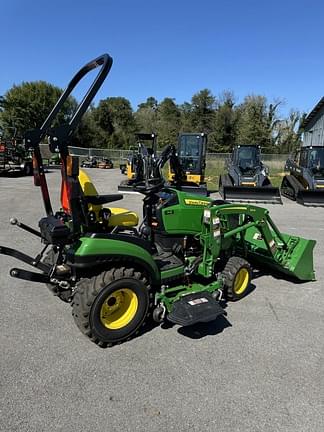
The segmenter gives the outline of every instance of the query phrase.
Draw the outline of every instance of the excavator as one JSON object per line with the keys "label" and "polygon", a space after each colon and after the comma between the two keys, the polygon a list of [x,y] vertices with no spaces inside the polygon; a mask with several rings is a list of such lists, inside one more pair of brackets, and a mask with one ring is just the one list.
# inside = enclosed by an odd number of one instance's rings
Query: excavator
{"label": "excavator", "polygon": [[[178,139],[178,146],[171,145],[167,148],[172,148],[172,157],[169,158],[169,166],[167,178],[165,182],[166,186],[175,187],[183,191],[201,195],[208,196],[207,185],[204,177],[206,162],[207,134],[202,133],[180,133]],[[141,181],[148,178],[155,178],[156,174],[156,169],[161,169],[161,161],[165,157],[159,158],[157,152],[157,134],[140,133],[136,134],[137,142],[137,150],[133,149],[132,153],[127,161],[126,168],[122,167],[127,174],[127,180],[122,181],[118,187],[118,191],[129,193],[138,193],[134,185]],[[147,147],[144,143],[148,141],[152,144]],[[177,167],[175,173],[175,164]],[[163,166],[167,162],[165,160]]]}
{"label": "excavator", "polygon": [[[152,170],[152,164],[157,156],[157,134],[152,132],[153,133],[137,133],[135,136],[137,143],[137,147],[132,147],[129,155],[125,164],[120,165],[120,169],[122,173],[126,173],[127,179],[122,181],[118,187],[119,191],[130,193],[135,192],[133,186],[136,183],[144,179],[145,176],[150,176],[149,172]],[[144,145],[149,142],[149,146]]]}
{"label": "excavator", "polygon": [[[207,134],[203,133],[181,133],[178,137],[177,155],[184,174],[181,185],[181,190],[192,193],[208,196],[209,195],[205,178],[205,177],[207,142]],[[169,166],[168,179],[170,187],[175,185],[175,174],[170,164]]]}

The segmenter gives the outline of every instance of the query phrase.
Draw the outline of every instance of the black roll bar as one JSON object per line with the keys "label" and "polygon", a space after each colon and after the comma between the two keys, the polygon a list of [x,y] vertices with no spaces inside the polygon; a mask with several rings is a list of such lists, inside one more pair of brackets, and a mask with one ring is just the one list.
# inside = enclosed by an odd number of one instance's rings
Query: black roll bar
{"label": "black roll bar", "polygon": [[[44,171],[44,167],[39,144],[48,134],[50,143],[50,151],[55,152],[60,151],[62,159],[63,169],[65,171],[66,157],[68,154],[68,149],[69,139],[79,123],[82,117],[90,105],[94,97],[103,83],[111,68],[113,60],[108,54],[103,54],[86,64],[77,72],[61,95],[50,113],[40,128],[25,132],[25,146],[27,150],[32,150],[33,154],[34,174],[37,173],[37,180],[41,188],[45,209],[47,215],[52,215],[53,213]],[[64,124],[54,128],[51,128],[53,122],[63,105],[74,89],[84,76],[92,70],[101,67],[95,79],[80,103],[68,124]]]}

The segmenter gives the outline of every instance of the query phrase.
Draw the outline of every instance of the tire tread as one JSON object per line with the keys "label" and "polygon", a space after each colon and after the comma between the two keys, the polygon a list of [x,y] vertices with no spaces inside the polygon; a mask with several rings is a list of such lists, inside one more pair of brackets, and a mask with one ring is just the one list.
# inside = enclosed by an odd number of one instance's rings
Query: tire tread
{"label": "tire tread", "polygon": [[[111,269],[91,278],[84,278],[77,284],[72,303],[72,315],[76,324],[80,331],[92,341],[101,347],[109,347],[123,342],[132,338],[133,334],[123,340],[111,343],[102,341],[93,333],[90,323],[90,310],[95,299],[101,291],[104,288],[112,282],[124,278],[134,278],[144,283],[149,291],[149,304],[147,316],[153,305],[152,300],[153,296],[150,290],[150,286],[147,282],[147,278],[144,273],[137,271],[133,268],[129,267],[119,267]],[[142,328],[145,324],[145,318],[139,327]],[[139,329],[134,333],[138,333]]]}

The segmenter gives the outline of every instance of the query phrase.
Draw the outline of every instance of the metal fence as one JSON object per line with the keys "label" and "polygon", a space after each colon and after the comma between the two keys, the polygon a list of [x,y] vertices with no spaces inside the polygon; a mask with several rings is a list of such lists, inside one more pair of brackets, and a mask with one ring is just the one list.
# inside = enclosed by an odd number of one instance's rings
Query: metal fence
{"label": "metal fence", "polygon": [[[118,149],[109,149],[87,148],[83,148],[70,146],[69,149],[71,155],[79,156],[81,161],[90,157],[95,157],[99,159],[106,158],[112,159],[112,160],[117,168],[120,163],[125,163],[126,158],[130,155],[130,150]],[[271,168],[279,169],[283,168],[288,156],[287,154],[263,154],[262,157],[263,161]],[[229,153],[207,153],[206,159],[207,171],[212,166],[218,165],[220,167],[224,165],[225,160],[229,157]],[[50,158],[52,155],[49,150],[47,144],[41,144],[41,151],[44,158]]]}

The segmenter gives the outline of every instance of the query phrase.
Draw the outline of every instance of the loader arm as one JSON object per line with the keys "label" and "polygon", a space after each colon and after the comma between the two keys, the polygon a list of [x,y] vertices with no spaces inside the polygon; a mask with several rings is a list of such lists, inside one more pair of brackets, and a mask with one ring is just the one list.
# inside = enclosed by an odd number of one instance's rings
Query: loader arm
{"label": "loader arm", "polygon": [[203,248],[203,259],[199,267],[199,273],[205,277],[211,277],[214,271],[214,265],[218,257],[223,253],[237,251],[260,267],[270,267],[301,280],[314,280],[313,260],[312,252],[316,242],[312,240],[307,240],[302,238],[281,233],[270,217],[267,209],[249,205],[227,205],[209,207],[204,210],[203,227],[200,240]]}

